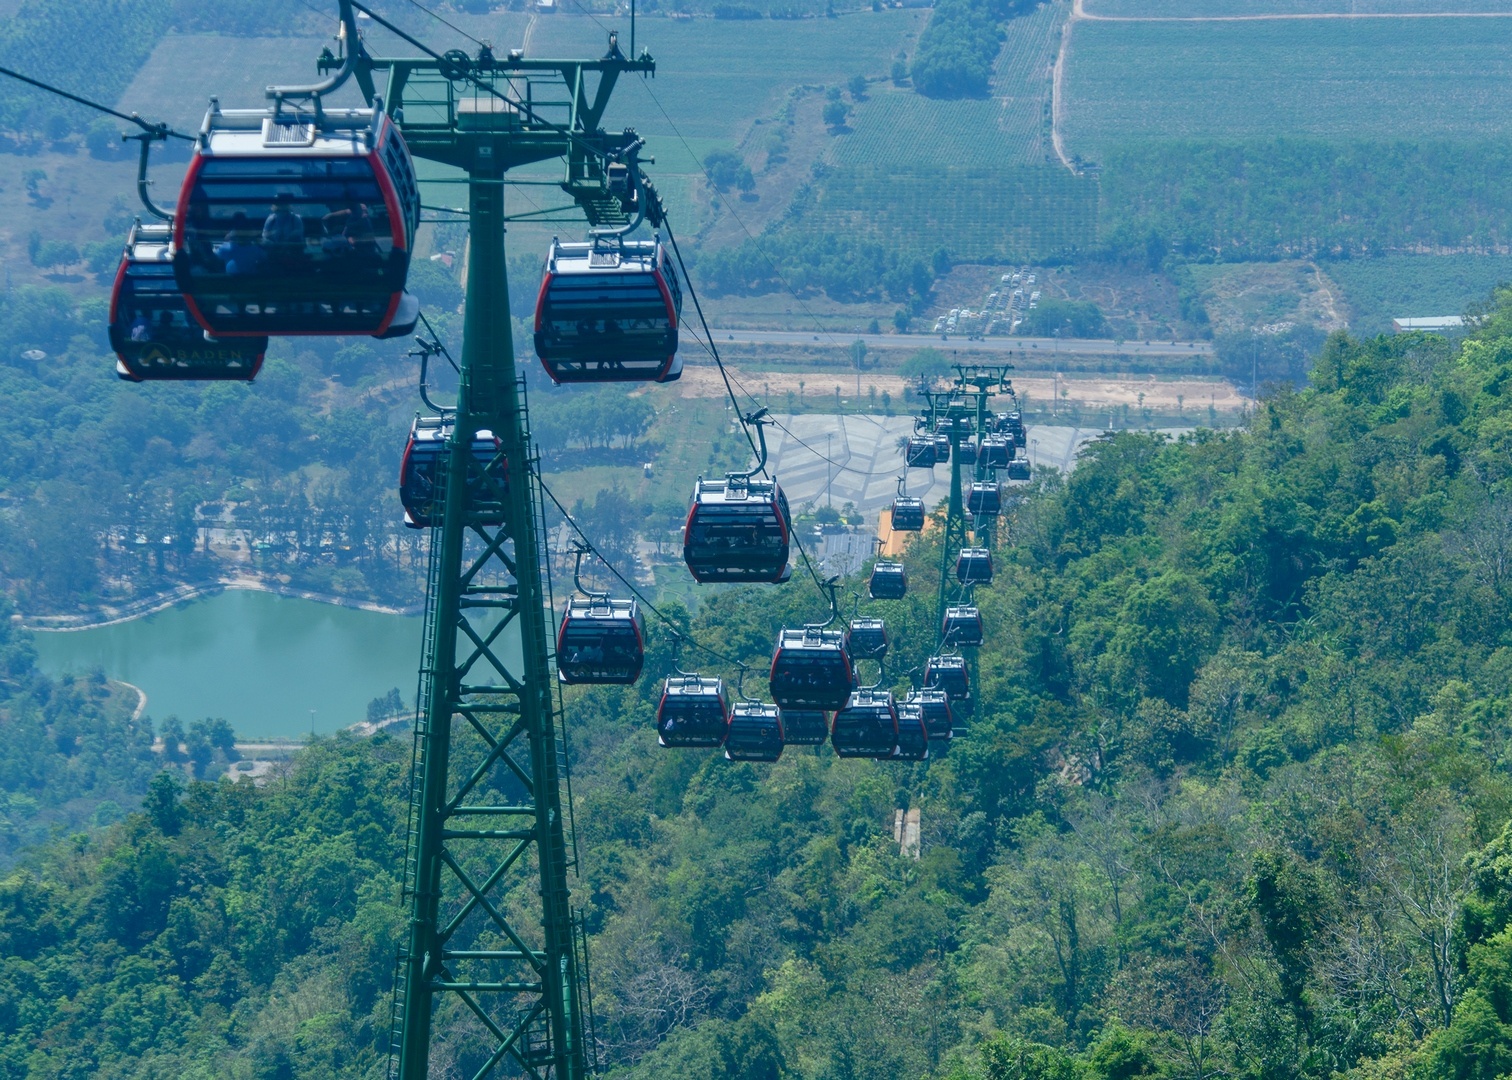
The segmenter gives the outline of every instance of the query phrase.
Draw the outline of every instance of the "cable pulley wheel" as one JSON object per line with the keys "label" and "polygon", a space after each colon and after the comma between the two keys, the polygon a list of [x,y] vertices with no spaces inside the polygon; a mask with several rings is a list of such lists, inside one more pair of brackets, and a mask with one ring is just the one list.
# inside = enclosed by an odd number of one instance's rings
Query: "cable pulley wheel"
{"label": "cable pulley wheel", "polygon": [[438,71],[445,78],[451,81],[459,81],[465,79],[469,74],[472,68],[472,60],[466,53],[459,49],[452,49],[443,54],[438,62]]}

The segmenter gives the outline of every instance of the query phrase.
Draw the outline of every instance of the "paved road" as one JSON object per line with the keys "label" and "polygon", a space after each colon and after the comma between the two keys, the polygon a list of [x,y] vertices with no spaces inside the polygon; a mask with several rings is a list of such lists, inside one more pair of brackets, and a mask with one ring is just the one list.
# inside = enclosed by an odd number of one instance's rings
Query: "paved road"
{"label": "paved road", "polygon": [[1121,355],[1133,357],[1178,356],[1212,356],[1212,346],[1209,342],[1127,341],[1120,345],[1111,340],[997,337],[974,340],[953,336],[943,340],[940,335],[908,334],[860,334],[714,329],[715,342],[725,343],[848,348],[858,338],[870,348],[915,350],[929,346],[948,352],[989,354],[995,357],[1004,354],[1058,355]]}

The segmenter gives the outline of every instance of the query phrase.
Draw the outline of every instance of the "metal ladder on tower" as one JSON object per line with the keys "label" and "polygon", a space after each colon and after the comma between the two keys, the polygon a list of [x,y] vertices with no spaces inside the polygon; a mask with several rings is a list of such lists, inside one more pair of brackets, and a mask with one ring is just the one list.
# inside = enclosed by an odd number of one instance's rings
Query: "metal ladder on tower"
{"label": "metal ladder on tower", "polygon": [[[406,829],[406,844],[401,905],[409,902],[411,883],[415,881],[416,858],[416,838],[422,804],[424,764],[429,740],[428,715],[435,684],[435,672],[422,668],[417,683],[416,707],[412,728],[412,754],[410,792]],[[389,1048],[387,1076],[394,1080],[397,1070],[402,1031],[402,1021],[407,993],[408,948],[402,943],[396,947],[394,985],[390,1001]],[[424,655],[433,655],[428,644],[436,630],[431,600],[439,583],[441,568],[433,533],[428,544],[425,615],[421,638],[427,647]],[[446,459],[438,462],[437,497],[444,500],[446,482]]]}

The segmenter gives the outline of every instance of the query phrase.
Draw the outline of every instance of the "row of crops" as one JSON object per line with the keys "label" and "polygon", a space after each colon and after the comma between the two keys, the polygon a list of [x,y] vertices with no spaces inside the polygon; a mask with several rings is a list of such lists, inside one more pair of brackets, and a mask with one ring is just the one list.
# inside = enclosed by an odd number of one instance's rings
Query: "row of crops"
{"label": "row of crops", "polygon": [[1474,141],[1504,133],[1512,126],[1512,25],[1512,20],[1298,20],[1242,22],[1090,22],[1077,25],[1067,77],[1066,133],[1070,149],[1097,161],[1116,143],[1174,138],[1244,139],[1286,135],[1388,139],[1461,138]]}
{"label": "row of crops", "polygon": [[1502,0],[1085,0],[1084,11],[1092,16],[1148,18],[1211,18],[1329,13],[1346,14],[1403,14],[1457,12],[1499,12],[1507,10]]}
{"label": "row of crops", "polygon": [[812,206],[802,215],[801,228],[878,237],[901,246],[927,252],[943,246],[958,260],[979,261],[1039,260],[1088,249],[1097,239],[1098,186],[1094,179],[1074,176],[1062,169],[1041,166],[983,169],[960,166],[860,166],[835,170],[815,191]]}

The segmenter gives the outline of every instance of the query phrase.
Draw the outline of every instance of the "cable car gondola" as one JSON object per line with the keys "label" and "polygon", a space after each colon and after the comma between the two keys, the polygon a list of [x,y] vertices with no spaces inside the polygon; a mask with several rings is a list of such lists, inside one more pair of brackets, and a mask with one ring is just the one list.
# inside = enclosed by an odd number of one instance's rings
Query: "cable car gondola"
{"label": "cable car gondola", "polygon": [[827,740],[829,727],[829,716],[825,711],[801,709],[780,709],[784,741],[788,745],[821,745]]}
{"label": "cable car gondola", "polygon": [[631,241],[618,236],[603,236],[579,243],[551,242],[535,312],[535,349],[547,373],[557,383],[642,381],[671,382],[680,377],[682,366],[676,355],[683,293],[674,268],[659,240]]}
{"label": "cable car gondola", "polygon": [[886,562],[880,561],[874,564],[869,580],[869,597],[877,601],[881,599],[894,600],[905,598],[907,591],[907,579],[905,565],[900,562]]}
{"label": "cable car gondola", "polygon": [[1016,447],[1022,449],[1027,445],[1027,430],[1022,420],[1021,413],[1016,410],[1007,413],[1004,433],[1010,436]]}
{"label": "cable car gondola", "polygon": [[882,760],[893,757],[898,745],[898,716],[893,696],[889,691],[857,690],[850,696],[844,707],[835,715],[831,731],[831,742],[838,756],[843,758],[858,757]]}
{"label": "cable car gondola", "polygon": [[921,708],[916,704],[910,704],[906,701],[896,706],[898,725],[897,741],[893,756],[896,760],[911,761],[920,761],[927,760],[929,756],[929,735]]}
{"label": "cable car gondola", "polygon": [[845,704],[856,684],[851,658],[847,651],[843,632],[811,626],[800,629],[784,629],[779,632],[769,677],[772,698],[781,708],[839,709]]}
{"label": "cable car gondola", "polygon": [[951,457],[951,448],[949,436],[943,433],[940,433],[935,436],[936,452],[936,463],[941,464],[949,464]]}
{"label": "cable car gondola", "polygon": [[732,761],[775,762],[780,758],[785,741],[781,713],[776,705],[757,702],[739,702],[732,707],[728,732],[724,745],[726,759]]}
{"label": "cable car gondola", "polygon": [[920,709],[929,739],[948,740],[953,737],[953,717],[950,699],[944,690],[928,688],[911,693],[906,700]]}
{"label": "cable car gondola", "polygon": [[117,358],[117,376],[130,381],[196,380],[253,380],[260,369],[267,346],[267,337],[211,339],[191,316],[176,282],[171,257],[171,229],[170,225],[136,223],[132,226],[113,285],[109,315],[108,338]]}
{"label": "cable car gondola", "polygon": [[1007,468],[1014,455],[1014,447],[1010,437],[999,434],[985,436],[980,443],[979,463],[991,468]]}
{"label": "cable car gondola", "polygon": [[557,640],[557,664],[559,681],[565,684],[632,684],[640,678],[644,657],[644,625],[636,601],[611,599],[607,595],[595,594],[586,598],[571,597],[562,617]]}
{"label": "cable car gondola", "polygon": [[735,473],[723,480],[697,481],[684,533],[684,559],[694,579],[700,583],[723,582],[784,582],[791,576],[788,561],[790,550],[791,520],[787,499],[776,481],[764,482]]}
{"label": "cable car gondola", "polygon": [[666,748],[717,747],[723,745],[728,733],[730,712],[722,680],[718,678],[703,678],[696,674],[680,674],[667,678],[657,713],[658,744]]}
{"label": "cable car gondola", "polygon": [[1031,465],[1027,458],[1016,458],[1008,463],[1007,470],[1007,476],[1009,480],[1031,480]]}
{"label": "cable car gondola", "polygon": [[[428,528],[440,522],[445,486],[440,482],[448,452],[447,442],[451,435],[453,418],[447,417],[417,417],[413,423],[402,459],[399,481],[400,499],[405,511],[404,524],[411,528]],[[504,458],[499,451],[500,442],[490,430],[476,431],[472,446],[472,461],[468,470],[468,523],[496,526],[503,523],[503,501],[508,489]]]}
{"label": "cable car gondola", "polygon": [[979,609],[975,605],[947,606],[943,617],[941,634],[944,644],[954,646],[979,646],[983,643],[984,633],[983,624]]}
{"label": "cable car gondola", "polygon": [[906,466],[912,468],[933,468],[939,461],[938,444],[934,436],[926,434],[920,434],[909,437],[905,446],[905,458]]}
{"label": "cable car gondola", "polygon": [[893,501],[891,512],[891,526],[895,531],[910,532],[920,532],[924,528],[926,514],[923,498],[900,496]]}
{"label": "cable car gondola", "polygon": [[995,516],[1001,513],[1002,497],[1001,485],[996,482],[972,482],[967,494],[966,507],[970,514],[986,516]]}
{"label": "cable car gondola", "polygon": [[969,438],[963,438],[958,447],[960,463],[964,465],[972,465],[976,463],[978,455],[978,446],[976,440]]}
{"label": "cable car gondola", "polygon": [[959,554],[956,566],[956,578],[963,585],[990,584],[993,578],[993,569],[990,549],[984,548],[962,548]]}
{"label": "cable car gondola", "polygon": [[420,304],[404,290],[421,205],[412,160],[398,129],[383,108],[334,108],[316,102],[305,106],[283,98],[274,109],[223,110],[212,100],[181,190],[173,233],[175,278],[197,323],[216,336],[307,335],[399,336],[413,330]]}
{"label": "cable car gondola", "polygon": [[952,703],[964,701],[970,699],[970,689],[969,678],[964,657],[959,655],[944,655],[932,657],[926,661],[924,672],[924,684],[927,689],[934,689],[943,691]]}
{"label": "cable car gondola", "polygon": [[850,621],[845,637],[847,650],[853,662],[857,660],[880,660],[887,655],[889,644],[884,621],[880,618],[860,617]]}

